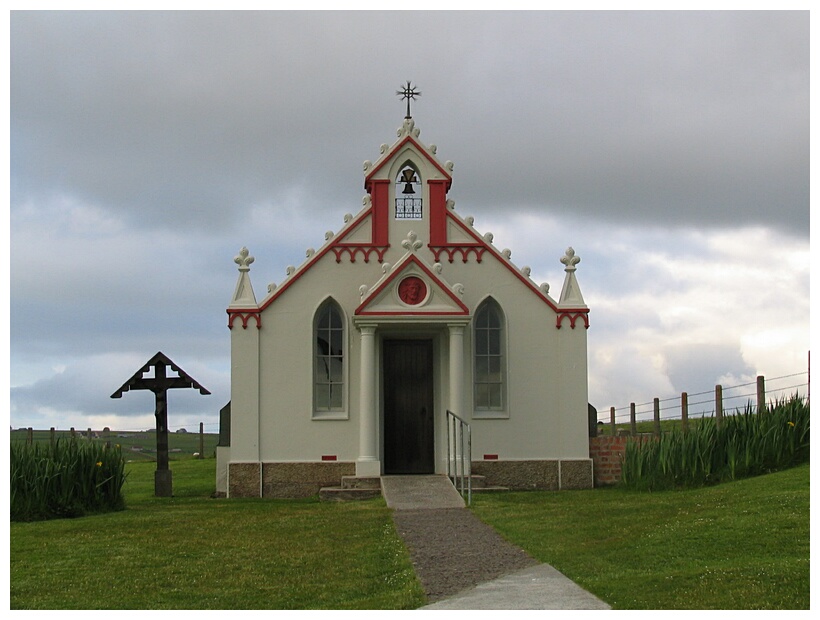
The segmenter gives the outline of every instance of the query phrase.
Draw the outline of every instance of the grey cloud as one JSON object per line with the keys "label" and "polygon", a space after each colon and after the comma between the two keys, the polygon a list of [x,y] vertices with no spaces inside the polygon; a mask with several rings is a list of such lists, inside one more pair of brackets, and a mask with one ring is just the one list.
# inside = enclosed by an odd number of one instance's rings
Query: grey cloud
{"label": "grey cloud", "polygon": [[[600,218],[675,224],[725,225],[740,220],[802,231],[808,219],[808,14],[799,13],[456,13],[428,14],[272,13],[77,13],[13,14],[11,33],[12,188],[15,203],[32,194],[65,193],[116,211],[144,226],[186,225],[214,229],[241,225],[236,219],[248,205],[271,199],[277,205],[290,188],[304,188],[305,207],[324,215],[336,204],[356,205],[362,193],[360,161],[378,156],[377,144],[391,141],[402,109],[391,93],[406,77],[413,77],[425,94],[415,109],[423,140],[441,145],[441,155],[457,163],[454,195],[478,209],[572,210]],[[412,32],[417,46],[409,53],[403,33]]]}
{"label": "grey cloud", "polygon": [[[154,394],[142,390],[125,392],[121,399],[110,399],[111,394],[116,390],[138,370],[140,361],[130,367],[123,363],[93,356],[83,357],[78,357],[71,365],[59,372],[55,372],[29,385],[12,387],[10,396],[15,417],[36,417],[41,410],[80,412],[86,415],[115,415],[128,417],[154,413]],[[193,390],[173,390],[169,397],[169,407],[176,415],[207,412],[212,417],[227,400],[228,389],[223,375],[205,370],[197,364],[193,370],[190,353],[183,367],[212,392],[212,396],[204,396]],[[175,361],[184,364],[180,359]]]}
{"label": "grey cloud", "polygon": [[[665,350],[665,356],[667,372],[671,382],[678,390],[683,391],[707,390],[718,383],[720,377],[724,376],[729,368],[735,369],[736,376],[755,376],[755,369],[744,361],[741,352],[737,346],[708,343],[694,343],[692,344],[671,346]],[[731,405],[743,407],[743,402]],[[750,391],[754,392],[754,386]]]}
{"label": "grey cloud", "polygon": [[[589,355],[594,361],[596,342],[613,343],[637,323],[657,328],[657,317],[629,305],[677,285],[674,273],[642,260],[642,253],[661,247],[663,256],[683,260],[705,250],[705,240],[674,232],[717,231],[758,224],[804,244],[808,234],[809,21],[807,12],[437,12],[356,12],[12,12],[10,26],[11,352],[16,410],[59,407],[124,413],[142,411],[142,404],[107,402],[108,391],[77,375],[76,365],[103,352],[143,359],[162,349],[216,393],[213,412],[227,400],[229,341],[225,312],[237,275],[232,258],[243,244],[257,257],[251,274],[258,299],[270,281],[282,282],[286,265],[301,263],[306,247],[320,247],[325,230],[341,228],[343,214],[361,209],[363,159],[376,160],[380,143],[392,143],[405,110],[393,91],[408,78],[424,92],[412,109],[424,143],[437,143],[439,158],[456,162],[452,196],[461,215],[474,215],[482,233],[499,224],[497,242],[558,294],[564,273],[558,260],[568,244],[582,256],[578,279],[593,313]],[[667,381],[659,370],[642,374],[644,352],[632,347],[629,362],[590,377],[592,391],[615,397]],[[178,355],[215,368],[212,387]],[[737,375],[746,368],[728,351],[711,353]],[[554,227],[533,235],[522,218],[527,214]],[[686,354],[672,359],[673,382],[684,380]],[[44,368],[44,359],[67,368],[61,375]]]}

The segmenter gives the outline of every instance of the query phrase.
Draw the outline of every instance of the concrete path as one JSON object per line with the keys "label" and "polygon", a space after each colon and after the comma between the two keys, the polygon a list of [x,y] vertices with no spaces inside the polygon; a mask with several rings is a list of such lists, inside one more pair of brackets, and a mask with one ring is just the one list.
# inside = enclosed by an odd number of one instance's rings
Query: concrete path
{"label": "concrete path", "polygon": [[464,508],[464,501],[447,476],[441,475],[410,475],[406,476],[385,476],[381,477],[382,492],[388,507],[397,510],[441,509],[448,508]]}
{"label": "concrete path", "polygon": [[[458,591],[458,577],[465,577],[460,588],[479,581],[470,579],[470,561],[485,565],[494,554],[483,548],[488,544],[495,548],[513,547],[481,522],[481,528],[471,527],[446,509],[465,508],[464,500],[446,476],[383,476],[381,480],[382,492],[388,507],[402,513],[394,515],[400,533],[410,548],[415,568],[429,595],[439,591],[444,597],[422,608],[433,610],[522,610],[533,609],[600,610],[611,609],[608,605],[585,590],[548,564],[539,564],[518,569],[465,590]],[[471,533],[478,537],[473,542],[460,540],[454,549],[447,549],[447,543]],[[480,523],[470,510],[463,515]],[[471,552],[477,552],[480,557],[471,558]],[[448,596],[444,592],[456,590],[455,594]],[[511,567],[515,564],[506,559],[507,565]],[[526,554],[514,546],[517,553]],[[439,523],[431,526],[430,519]]]}
{"label": "concrete path", "polygon": [[523,569],[482,584],[457,595],[420,608],[434,610],[608,610],[610,606],[579,586],[548,564],[540,564],[533,567]]}

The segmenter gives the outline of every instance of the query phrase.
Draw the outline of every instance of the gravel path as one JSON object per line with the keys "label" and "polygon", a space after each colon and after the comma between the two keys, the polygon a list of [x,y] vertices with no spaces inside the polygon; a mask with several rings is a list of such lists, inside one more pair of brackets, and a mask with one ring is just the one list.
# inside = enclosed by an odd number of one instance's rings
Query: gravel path
{"label": "gravel path", "polygon": [[482,522],[466,508],[443,509],[397,510],[392,513],[398,532],[408,547],[416,573],[431,603],[520,569],[536,565],[538,562],[521,549],[510,544],[494,530]]}

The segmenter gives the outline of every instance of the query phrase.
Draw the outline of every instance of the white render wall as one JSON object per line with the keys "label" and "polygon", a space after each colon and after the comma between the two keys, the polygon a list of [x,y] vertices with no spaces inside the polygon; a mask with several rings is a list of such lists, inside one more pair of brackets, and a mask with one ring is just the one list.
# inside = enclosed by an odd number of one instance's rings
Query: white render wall
{"label": "white render wall", "polygon": [[[262,329],[257,330],[252,319],[245,330],[237,320],[233,328],[232,461],[319,461],[323,455],[335,455],[339,461],[355,461],[358,455],[359,427],[360,334],[353,321],[354,310],[360,303],[358,285],[375,283],[383,269],[377,261],[351,263],[346,255],[339,264],[329,251],[262,313]],[[486,419],[487,412],[472,415],[472,328],[465,329],[464,378],[465,411],[455,413],[473,421],[473,456],[479,459],[485,454],[498,454],[500,459],[588,458],[586,331],[581,320],[573,330],[567,320],[556,330],[556,312],[487,251],[480,265],[472,256],[466,265],[459,259],[443,263],[442,278],[465,285],[462,300],[472,313],[489,294],[498,302],[506,318],[507,392],[504,419]],[[342,419],[314,419],[312,408],[313,372],[313,328],[315,311],[331,295],[342,308],[346,319],[346,417]],[[435,383],[437,426],[437,462],[444,463],[444,412],[449,401],[448,346],[446,322],[433,323],[430,319],[408,319],[407,325],[380,325],[377,329],[377,361],[384,336],[433,337],[435,348]],[[258,337],[259,380],[254,380],[252,366],[242,361],[253,358]],[[425,248],[418,254],[432,265],[433,255]],[[255,392],[258,396],[259,420],[254,421]],[[384,259],[399,258],[399,253],[392,249]],[[255,429],[260,428],[258,445]]]}
{"label": "white render wall", "polygon": [[[468,246],[486,242],[480,264],[471,250],[466,264],[458,251],[452,264],[443,252],[440,279],[451,290],[456,283],[464,286],[460,299],[471,315],[491,295],[505,315],[506,375],[505,411],[473,413],[473,335],[470,317],[393,315],[357,317],[353,314],[362,301],[361,286],[368,293],[385,275],[385,263],[394,266],[410,251],[434,274],[434,254],[429,248],[431,208],[429,180],[447,184],[453,164],[435,161],[435,149],[405,141],[409,135],[419,138],[412,119],[407,119],[397,134],[400,139],[374,163],[365,162],[365,182],[390,181],[387,241],[390,247],[381,264],[373,252],[366,263],[363,254],[341,254],[341,261],[326,246],[335,242],[331,234],[317,257],[309,251],[308,260],[280,283],[272,303],[261,312],[261,330],[252,317],[243,328],[241,319],[232,322],[232,411],[230,463],[319,462],[323,456],[335,456],[338,461],[353,462],[360,456],[361,334],[356,325],[376,325],[374,383],[379,428],[383,427],[381,352],[384,338],[432,338],[434,350],[434,393],[437,471],[445,472],[445,412],[461,392],[464,404],[454,412],[472,423],[474,461],[486,454],[498,455],[499,460],[588,459],[587,386],[587,334],[581,318],[572,329],[568,318],[556,329],[559,303],[538,290],[534,283],[522,282],[519,269],[466,222],[453,212],[445,214],[448,242]],[[314,317],[318,308],[330,296],[341,306],[345,320],[345,413],[340,415],[313,416]],[[394,220],[392,210],[396,175],[411,160],[422,180],[423,220]],[[237,260],[241,273],[231,308],[254,311],[266,303],[256,304],[247,271],[252,260],[244,248]],[[460,391],[449,385],[457,364],[450,365],[452,339],[449,324],[465,324],[463,343],[463,377]],[[339,233],[346,244],[369,244],[373,214],[363,219],[353,218],[350,227]],[[576,311],[586,309],[574,279],[575,262],[568,250],[565,281],[574,285],[564,301]],[[411,230],[422,244],[412,250],[407,238]],[[424,273],[416,272],[433,291],[437,288]],[[367,196],[360,217],[371,207]],[[384,461],[381,434],[378,457]]]}

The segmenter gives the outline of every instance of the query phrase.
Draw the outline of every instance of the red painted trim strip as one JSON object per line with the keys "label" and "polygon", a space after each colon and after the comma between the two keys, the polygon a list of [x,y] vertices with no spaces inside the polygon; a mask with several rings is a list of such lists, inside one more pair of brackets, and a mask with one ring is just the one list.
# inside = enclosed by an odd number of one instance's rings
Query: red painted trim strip
{"label": "red painted trim strip", "polygon": [[358,311],[354,314],[358,316],[371,316],[375,317],[380,316],[429,316],[433,317],[438,316],[467,316],[469,312],[456,311],[440,312],[432,311],[428,312],[412,311],[408,312],[400,311],[378,312],[374,311]]}
{"label": "red painted trim strip", "polygon": [[374,252],[376,253],[378,262],[382,263],[386,252],[390,246],[376,246],[369,244],[354,244],[340,243],[335,245],[332,249],[336,257],[336,262],[341,263],[343,253],[348,253],[351,263],[356,263],[356,256],[360,251],[363,256],[365,263],[369,263],[370,255]]}
{"label": "red painted trim strip", "polygon": [[322,455],[321,460],[324,461],[337,461],[337,456],[335,455]]}
{"label": "red painted trim strip", "polygon": [[585,311],[581,310],[579,311],[573,310],[560,313],[556,318],[556,329],[561,329],[563,318],[569,318],[571,329],[575,329],[577,319],[582,316],[585,328],[588,329],[589,325],[588,310]]}
{"label": "red painted trim strip", "polygon": [[498,460],[499,457],[498,454],[484,454],[483,456],[484,460]]}
{"label": "red painted trim strip", "polygon": [[235,320],[237,316],[241,318],[243,330],[247,328],[249,319],[254,317],[258,329],[261,329],[261,316],[259,311],[255,310],[227,309],[227,312],[229,317],[228,324],[229,329],[232,329]]}
{"label": "red painted trim strip", "polygon": [[442,180],[428,180],[430,203],[430,216],[429,220],[430,232],[430,246],[447,245],[447,240],[446,236],[447,220],[446,196],[447,192],[446,182]]}
{"label": "red painted trim strip", "polygon": [[475,255],[477,263],[481,263],[483,254],[487,248],[483,245],[479,244],[455,244],[435,245],[431,243],[428,246],[434,254],[434,258],[436,262],[440,262],[440,257],[442,253],[446,252],[449,262],[452,263],[457,252],[461,254],[463,263],[467,263],[471,252]]}
{"label": "red painted trim strip", "polygon": [[389,189],[391,182],[387,180],[376,179],[371,182],[367,188],[367,190],[371,197],[371,210],[372,214],[371,223],[371,243],[380,246],[388,245],[390,209],[389,202]]}

